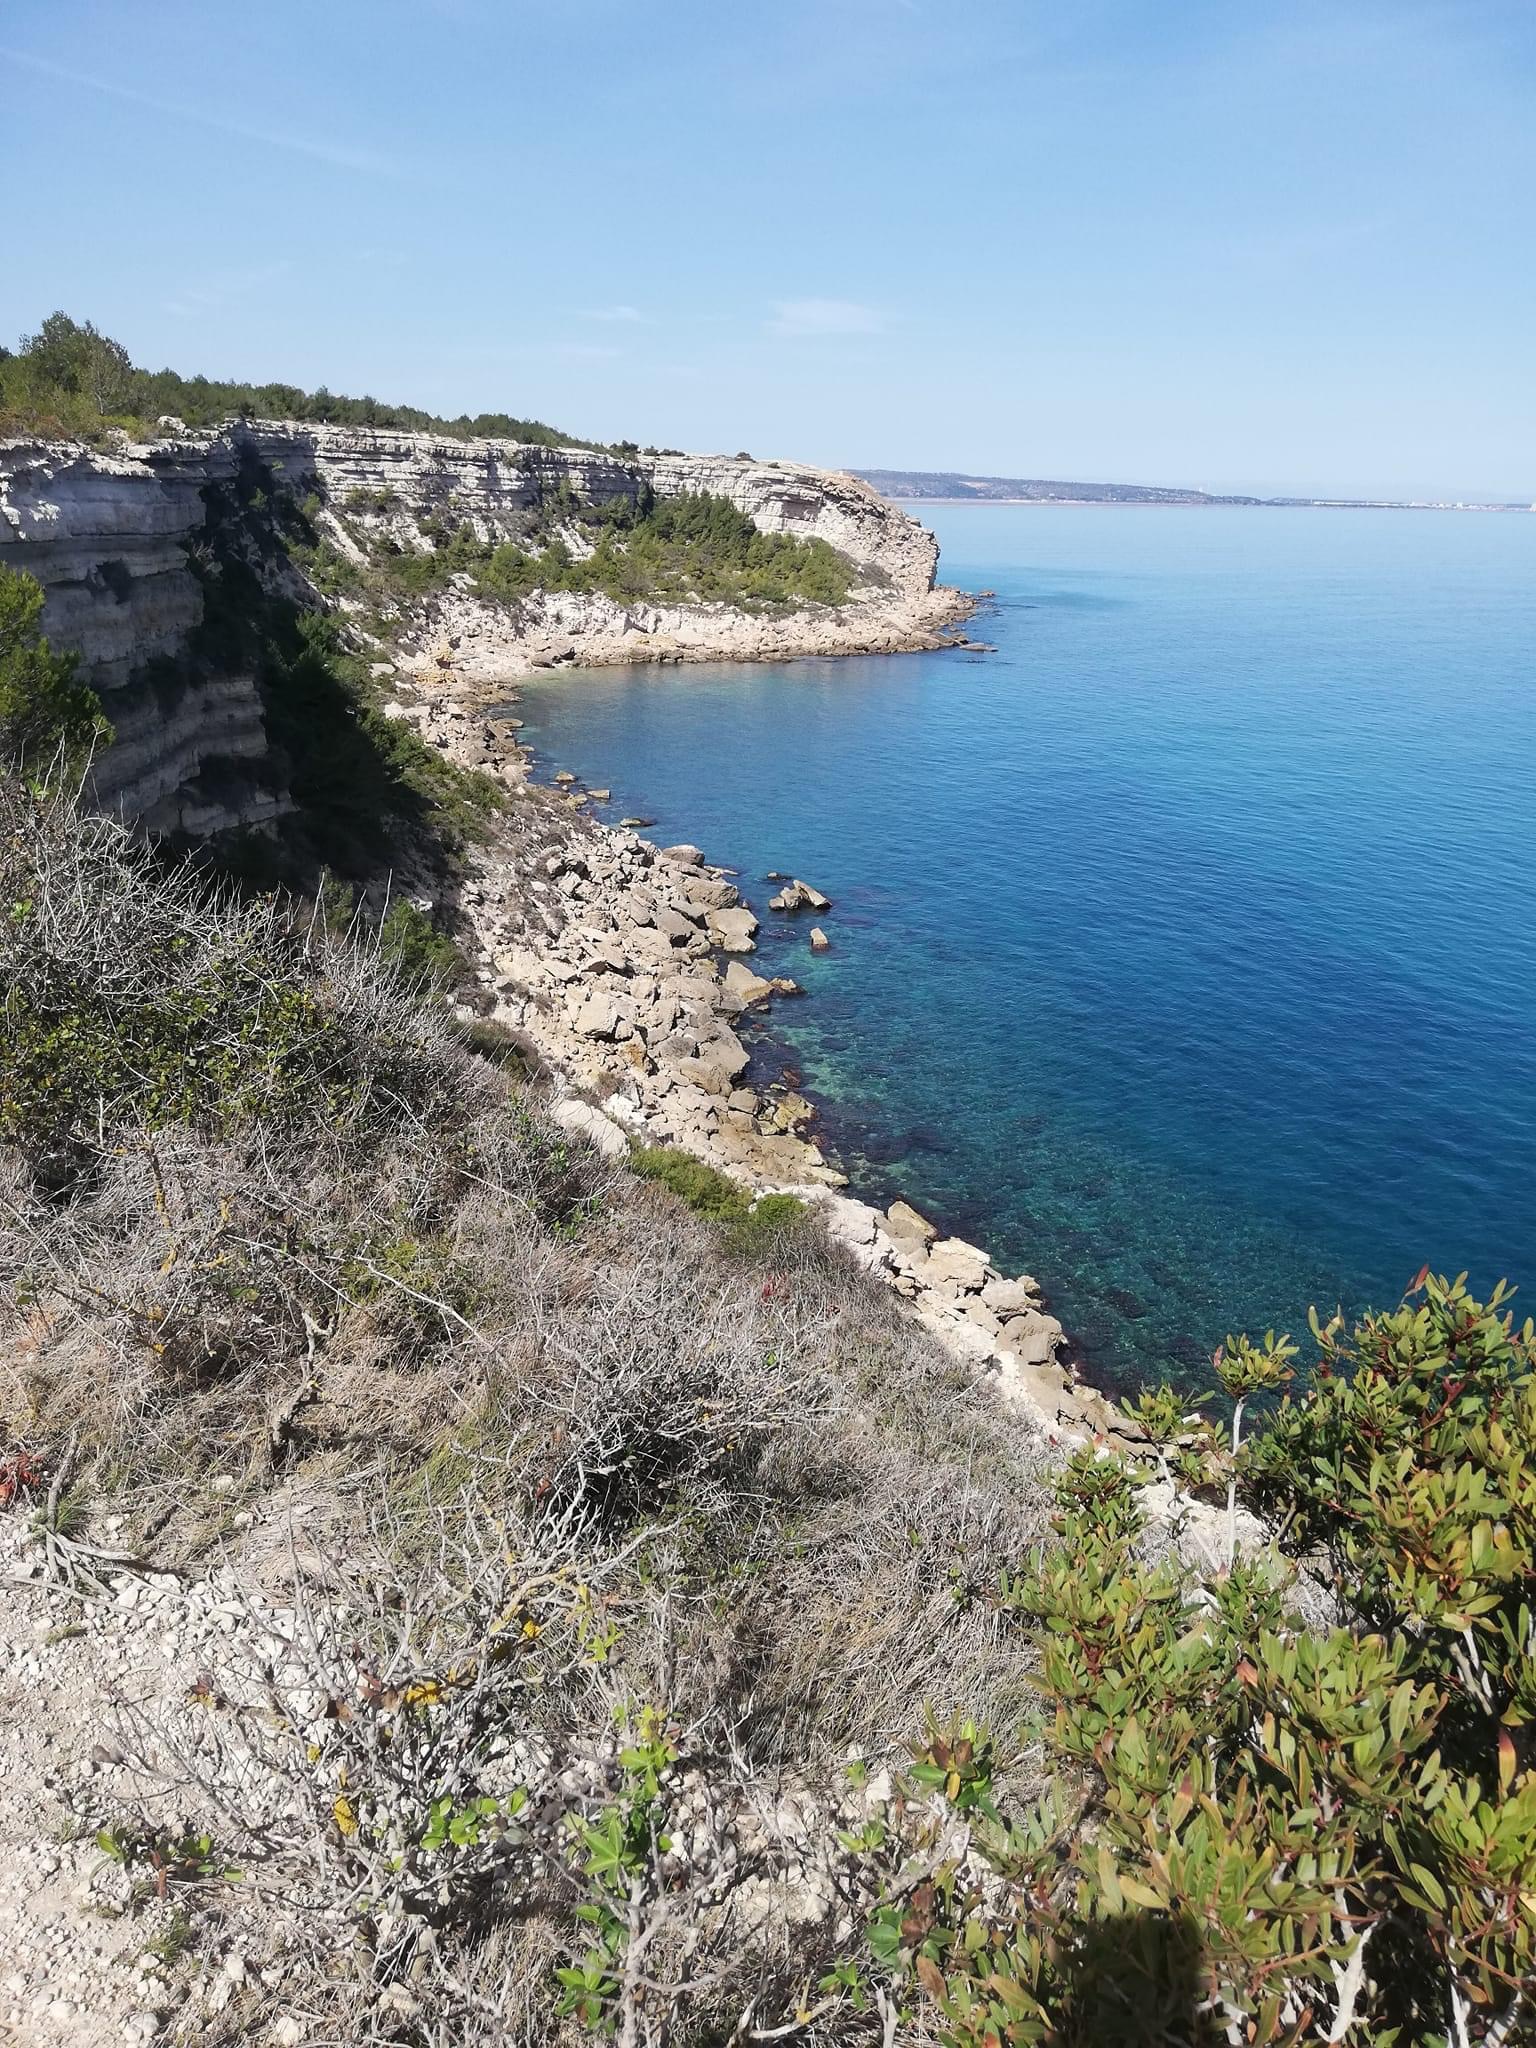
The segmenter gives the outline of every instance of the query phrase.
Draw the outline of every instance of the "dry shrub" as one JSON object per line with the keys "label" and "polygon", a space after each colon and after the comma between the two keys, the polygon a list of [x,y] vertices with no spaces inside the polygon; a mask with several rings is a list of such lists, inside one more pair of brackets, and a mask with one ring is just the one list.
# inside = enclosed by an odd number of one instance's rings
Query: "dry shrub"
{"label": "dry shrub", "polygon": [[[634,1928],[677,2039],[778,2025],[831,1954],[847,1863],[836,1820],[847,1750],[900,1758],[924,1715],[1014,1718],[1024,1652],[998,1632],[990,1588],[1040,1529],[1040,1452],[878,1286],[812,1226],[742,1256],[666,1190],[568,1144],[516,1076],[465,1051],[443,1017],[371,954],[314,928],[291,905],[241,902],[155,860],[114,828],[8,792],[0,828],[5,900],[29,906],[0,944],[5,1024],[37,1079],[53,1057],[69,1084],[44,1114],[14,1089],[0,1181],[0,1262],[19,1341],[0,1353],[0,1414],[8,1431],[57,1454],[73,1439],[84,1493],[111,1500],[160,1559],[227,1541],[256,1602],[292,1566],[296,1629],[274,1721],[190,1746],[165,1728],[139,1730],[145,1756],[201,1785],[235,1832],[330,1900],[299,1939],[314,1994],[349,2040],[370,2039],[380,1987],[410,1982],[417,2039],[550,2038],[553,1995],[518,1978],[519,1957],[580,1956],[594,1891],[580,1829],[625,1797],[624,1733],[655,1712],[670,1730],[667,1798],[698,1796],[744,1850],[723,1893],[711,1868],[639,1870]],[[428,1828],[435,1799],[479,1796],[514,1755],[542,1819],[528,1842],[415,1876],[387,1865]],[[370,1743],[368,1714],[333,1720],[317,1741],[324,1771],[284,1734],[307,1724],[298,1698],[355,1696],[364,1669],[386,1694],[460,1673],[400,1740]],[[341,1997],[324,1946],[380,1898],[364,1986]],[[304,1562],[273,1535],[300,1499],[328,1530]],[[381,1825],[367,1840],[335,1822],[336,1765]],[[88,1045],[112,1047],[93,1103],[67,1029],[80,1018]],[[813,1816],[791,1843],[774,1815],[785,1788]],[[536,1627],[508,1664],[507,1615]]]}

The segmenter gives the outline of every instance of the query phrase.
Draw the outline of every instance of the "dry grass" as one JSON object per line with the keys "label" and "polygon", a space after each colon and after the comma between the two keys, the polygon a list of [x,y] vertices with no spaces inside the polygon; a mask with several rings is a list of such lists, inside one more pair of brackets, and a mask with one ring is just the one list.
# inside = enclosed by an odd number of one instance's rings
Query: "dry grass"
{"label": "dry grass", "polygon": [[[0,942],[7,1033],[27,1032],[32,1073],[76,1013],[113,1044],[112,1085],[90,1103],[71,1069],[67,1114],[15,1090],[0,1188],[0,1265],[14,1326],[0,1357],[0,1436],[74,1457],[85,1501],[127,1516],[135,1545],[186,1562],[214,1543],[231,1545],[256,1605],[281,1594],[307,1617],[292,1643],[284,1720],[218,1754],[179,1759],[247,1848],[259,1831],[282,1873],[300,1867],[337,1902],[372,1900],[367,1981],[339,1994],[316,1935],[306,1966],[343,2039],[550,2039],[549,1960],[581,1954],[594,1892],[579,1829],[620,1798],[618,1752],[647,1705],[674,1731],[665,1799],[700,1797],[740,1852],[728,1882],[710,1856],[675,1869],[656,1848],[635,1881],[627,1948],[661,1989],[614,2005],[632,2040],[757,2038],[798,2008],[834,1953],[847,1901],[803,1909],[808,1861],[847,1875],[833,1815],[848,1749],[898,1759],[931,1711],[1013,1725],[1025,1679],[1019,1639],[1001,1634],[987,1590],[1036,1538],[1044,1518],[1039,1452],[819,1230],[801,1231],[754,1264],[664,1191],[568,1146],[514,1077],[470,1053],[378,963],[273,907],[212,897],[186,873],[166,876],[110,827],[36,809],[12,790],[0,821],[0,901],[30,905]],[[540,1817],[525,1837],[412,1874],[434,1799],[505,1780],[513,1755]],[[332,1723],[320,1774],[298,1742],[295,1697],[356,1691],[360,1640],[384,1690],[457,1671],[439,1713]],[[374,2034],[382,1991],[409,1982],[420,2009],[409,2031]],[[275,1005],[281,1027],[242,1040],[228,989]],[[302,1556],[284,1534],[299,1498],[327,1523],[326,1540]],[[354,1835],[334,1824],[335,1765],[373,1819]],[[880,2033],[879,2016],[840,2005],[806,2035]],[[822,1817],[795,1830],[764,1822],[787,1786]],[[240,1788],[276,1784],[288,1806],[257,1824]],[[180,1074],[160,1026],[199,1009]],[[508,1614],[533,1625],[528,1653],[502,1654]],[[144,1749],[177,1762],[167,1731],[143,1730]]]}

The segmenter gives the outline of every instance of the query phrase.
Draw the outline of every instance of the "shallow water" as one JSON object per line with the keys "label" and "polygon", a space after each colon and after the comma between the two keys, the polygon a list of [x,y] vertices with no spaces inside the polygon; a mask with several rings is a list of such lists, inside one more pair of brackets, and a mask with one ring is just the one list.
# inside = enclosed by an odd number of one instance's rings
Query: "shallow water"
{"label": "shallow water", "polygon": [[[522,690],[521,712],[546,773],[564,765],[615,794],[602,816],[654,815],[657,840],[688,838],[739,869],[765,924],[763,971],[792,971],[812,992],[774,1017],[861,1192],[909,1194],[938,1219],[1038,1275],[1095,1373],[1120,1387],[1170,1369],[1189,1381],[1229,1327],[1304,1326],[1306,1304],[1394,1300],[1421,1263],[1536,1281],[1536,936],[1532,879],[1536,813],[1536,517],[1261,509],[927,508],[944,547],[944,580],[998,593],[970,630],[998,652],[575,674]],[[770,868],[803,875],[834,898],[828,955],[809,954],[805,925],[764,914]]]}

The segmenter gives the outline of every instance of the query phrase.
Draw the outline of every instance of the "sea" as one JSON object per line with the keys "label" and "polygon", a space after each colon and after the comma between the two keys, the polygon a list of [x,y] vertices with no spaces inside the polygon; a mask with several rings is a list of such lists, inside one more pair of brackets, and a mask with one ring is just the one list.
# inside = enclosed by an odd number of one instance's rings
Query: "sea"
{"label": "sea", "polygon": [[[646,815],[659,843],[689,839],[732,868],[764,922],[757,969],[796,976],[807,998],[780,1004],[753,1047],[758,1078],[797,1072],[859,1197],[911,1200],[941,1225],[1040,1280],[1088,1376],[1119,1393],[1165,1378],[1194,1390],[1228,1331],[1305,1330],[1307,1310],[1393,1305],[1422,1267],[1536,1287],[1536,515],[1285,508],[914,507],[941,539],[943,581],[988,593],[966,631],[996,651],[563,673],[520,690],[520,712],[544,777],[564,767],[614,795],[598,816]],[[771,870],[803,877],[832,898],[826,954],[809,951],[808,922],[767,912]]]}

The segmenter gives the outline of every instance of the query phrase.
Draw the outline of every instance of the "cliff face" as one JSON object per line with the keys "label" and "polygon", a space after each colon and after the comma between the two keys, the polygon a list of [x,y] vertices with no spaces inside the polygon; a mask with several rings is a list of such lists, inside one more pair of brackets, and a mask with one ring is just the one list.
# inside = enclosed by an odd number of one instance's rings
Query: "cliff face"
{"label": "cliff face", "polygon": [[99,693],[116,737],[93,767],[95,801],[157,831],[182,831],[195,836],[267,821],[285,809],[283,794],[255,771],[268,752],[257,680],[248,672],[179,680],[170,671],[203,617],[203,592],[189,553],[206,533],[205,489],[235,472],[235,448],[223,436],[190,438],[111,454],[73,444],[0,442],[0,564],[35,576],[45,590],[45,629],[55,645],[79,652],[83,675]]}
{"label": "cliff face", "polygon": [[[0,563],[35,575],[46,591],[45,628],[56,646],[75,649],[117,735],[95,768],[96,801],[155,830],[202,834],[269,821],[285,808],[280,766],[269,762],[258,681],[251,673],[189,668],[181,659],[204,614],[197,558],[209,550],[234,477],[255,462],[274,489],[348,515],[373,540],[421,550],[424,519],[469,523],[482,540],[518,539],[555,489],[584,505],[708,492],[730,499],[764,531],[822,538],[848,556],[860,571],[859,600],[840,612],[798,613],[781,631],[718,606],[698,608],[698,622],[642,606],[626,612],[605,600],[533,606],[516,621],[456,592],[458,618],[472,611],[481,678],[514,673],[543,658],[537,636],[552,631],[599,661],[895,647],[933,615],[937,546],[928,532],[855,477],[786,463],[670,455],[623,458],[589,450],[258,421],[107,452],[74,444],[0,441]],[[268,559],[261,574],[302,592],[296,578]],[[437,626],[430,611],[414,636],[422,646]]]}
{"label": "cliff face", "polygon": [[380,430],[270,426],[263,423],[252,429],[268,458],[282,461],[339,507],[356,491],[389,493],[398,501],[397,520],[439,507],[474,525],[483,539],[515,538],[551,487],[564,483],[583,505],[635,500],[646,486],[660,499],[707,493],[729,499],[763,531],[824,540],[907,596],[921,596],[934,586],[939,552],[933,535],[855,476],[799,465],[715,456],[666,455],[625,458],[574,448],[557,449],[486,440],[459,441]]}

